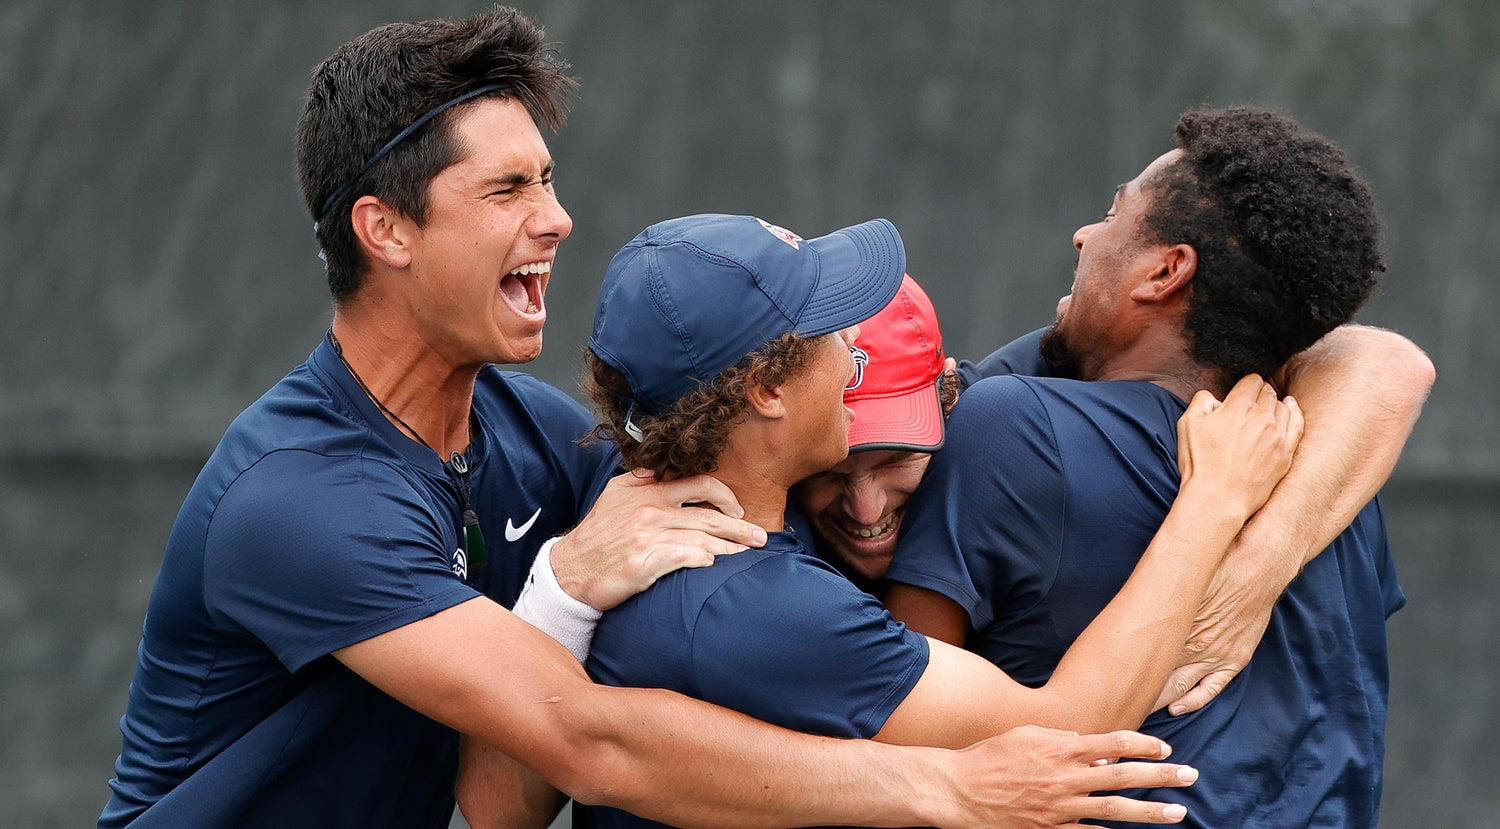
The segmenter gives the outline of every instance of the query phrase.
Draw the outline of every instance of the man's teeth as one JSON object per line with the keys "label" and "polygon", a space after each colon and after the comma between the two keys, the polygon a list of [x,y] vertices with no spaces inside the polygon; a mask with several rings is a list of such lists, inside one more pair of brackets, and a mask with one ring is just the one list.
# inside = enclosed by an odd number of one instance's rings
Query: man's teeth
{"label": "man's teeth", "polygon": [[540,309],[535,302],[528,302],[526,309],[526,313],[533,314],[538,313]]}
{"label": "man's teeth", "polygon": [[543,261],[525,264],[517,268],[510,272],[511,275],[526,275],[550,273],[551,263]]}
{"label": "man's teeth", "polygon": [[871,527],[865,527],[845,526],[845,531],[852,536],[864,539],[871,539],[882,538],[894,531],[898,523],[898,516],[892,515],[882,524]]}

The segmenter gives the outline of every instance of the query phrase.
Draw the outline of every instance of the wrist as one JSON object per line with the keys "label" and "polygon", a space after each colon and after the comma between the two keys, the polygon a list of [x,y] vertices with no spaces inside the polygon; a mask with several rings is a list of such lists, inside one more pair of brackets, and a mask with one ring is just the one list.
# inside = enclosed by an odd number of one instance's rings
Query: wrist
{"label": "wrist", "polygon": [[906,810],[905,818],[911,825],[932,826],[972,825],[975,821],[964,805],[970,802],[960,782],[965,779],[961,767],[962,751],[957,750],[921,747],[888,747],[904,752],[901,765],[892,765],[893,770],[899,770],[897,782],[905,787],[901,801]]}
{"label": "wrist", "polygon": [[597,605],[588,594],[585,580],[578,575],[578,568],[569,566],[573,559],[573,542],[568,534],[549,540],[547,548],[550,554],[552,579],[561,591],[569,597],[591,608]]}
{"label": "wrist", "polygon": [[1262,520],[1259,516],[1251,521],[1236,539],[1227,558],[1235,573],[1251,585],[1263,588],[1264,594],[1278,596],[1298,574],[1308,558],[1309,544],[1284,528]]}
{"label": "wrist", "polygon": [[581,662],[586,660],[594,629],[602,613],[569,594],[561,585],[556,577],[550,556],[561,539],[553,538],[542,545],[525,584],[513,608],[515,614],[563,645]]}
{"label": "wrist", "polygon": [[1216,528],[1230,532],[1231,536],[1238,533],[1254,511],[1234,497],[1224,497],[1228,487],[1211,483],[1200,478],[1192,478],[1181,486],[1173,505],[1172,512],[1192,517],[1195,528]]}

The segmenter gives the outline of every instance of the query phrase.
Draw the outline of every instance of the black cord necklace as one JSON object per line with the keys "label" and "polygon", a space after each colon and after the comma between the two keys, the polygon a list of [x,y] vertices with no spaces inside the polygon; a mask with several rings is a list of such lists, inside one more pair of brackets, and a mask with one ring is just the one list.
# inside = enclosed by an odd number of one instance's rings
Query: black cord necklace
{"label": "black cord necklace", "polygon": [[[477,515],[472,506],[469,479],[469,466],[465,455],[454,451],[448,462],[443,464],[443,468],[453,484],[458,495],[463,519],[467,566],[477,569],[487,565],[487,550]],[[381,411],[394,420],[425,447],[441,458],[440,454],[418,432],[384,404],[373,392],[345,356],[338,338],[329,330],[330,342],[336,354],[359,386]],[[474,415],[471,408],[469,429],[472,437]]]}

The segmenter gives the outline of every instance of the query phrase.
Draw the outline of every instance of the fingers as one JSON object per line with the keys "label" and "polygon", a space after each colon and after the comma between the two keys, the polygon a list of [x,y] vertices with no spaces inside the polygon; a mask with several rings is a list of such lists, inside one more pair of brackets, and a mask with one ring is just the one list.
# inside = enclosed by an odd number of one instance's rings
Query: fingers
{"label": "fingers", "polygon": [[1199,390],[1191,400],[1187,409],[1184,413],[1183,418],[1205,415],[1215,410],[1222,404],[1212,393],[1206,390]]}
{"label": "fingers", "polygon": [[1224,669],[1211,672],[1180,697],[1168,705],[1168,712],[1175,717],[1196,711],[1204,707],[1218,695],[1238,673],[1238,669]]}
{"label": "fingers", "polygon": [[660,492],[666,501],[675,505],[698,503],[709,504],[724,514],[736,518],[743,518],[744,512],[733,493],[725,484],[710,475],[699,475],[663,483]]}
{"label": "fingers", "polygon": [[1294,397],[1289,395],[1282,401],[1289,419],[1288,434],[1293,443],[1299,443],[1305,428],[1305,419],[1299,404]]}
{"label": "fingers", "polygon": [[1132,731],[1123,730],[1102,734],[1084,735],[1078,738],[1076,744],[1076,756],[1085,762],[1103,758],[1112,759],[1125,757],[1154,760],[1166,759],[1171,753],[1171,747],[1160,739]]}
{"label": "fingers", "polygon": [[1082,772],[1084,776],[1081,782],[1092,791],[1114,791],[1139,788],[1184,787],[1192,785],[1199,777],[1198,771],[1191,766],[1169,763],[1124,762],[1092,767]]}
{"label": "fingers", "polygon": [[1225,403],[1235,402],[1239,404],[1252,405],[1268,393],[1275,397],[1275,391],[1259,374],[1248,374],[1238,380],[1225,397]]}
{"label": "fingers", "polygon": [[[695,506],[667,506],[658,508],[655,531],[662,535],[672,534],[677,537],[659,539],[657,543],[685,543],[698,544],[714,554],[723,554],[737,552],[746,547],[762,547],[767,539],[766,531],[758,525],[725,515],[712,509]],[[679,531],[688,531],[698,534],[683,538]]]}
{"label": "fingers", "polygon": [[[712,554],[735,553],[747,547],[762,547],[767,539],[765,529],[741,519],[744,513],[730,488],[708,474],[667,482],[641,477],[636,470],[616,477],[611,483],[627,491],[618,496],[625,500],[621,505],[630,511],[616,516],[620,526],[632,526],[649,534],[668,533],[677,530],[697,531],[724,541],[729,544],[702,545]],[[646,543],[652,547],[660,541],[649,538]],[[591,513],[600,511],[598,504]]]}
{"label": "fingers", "polygon": [[1186,815],[1186,807],[1180,804],[1137,801],[1118,796],[1087,797],[1079,811],[1078,818],[1105,820],[1127,823],[1164,824],[1179,823]]}
{"label": "fingers", "polygon": [[1153,711],[1181,701],[1182,697],[1192,691],[1205,676],[1212,672],[1213,668],[1199,660],[1177,667],[1169,677],[1153,706]]}

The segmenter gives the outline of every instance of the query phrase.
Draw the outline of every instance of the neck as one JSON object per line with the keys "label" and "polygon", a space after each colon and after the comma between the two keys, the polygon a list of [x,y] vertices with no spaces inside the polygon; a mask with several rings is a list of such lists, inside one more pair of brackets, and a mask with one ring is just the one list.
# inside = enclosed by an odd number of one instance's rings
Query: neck
{"label": "neck", "polygon": [[353,309],[336,309],[332,329],[346,363],[392,424],[405,434],[436,452],[444,460],[468,447],[470,410],[477,367],[451,365],[405,326],[379,323]]}
{"label": "neck", "polygon": [[1171,392],[1183,400],[1190,400],[1197,391],[1205,389],[1222,398],[1229,388],[1220,372],[1191,358],[1186,340],[1180,333],[1164,331],[1161,326],[1146,328],[1134,339],[1126,343],[1118,343],[1107,350],[1108,354],[1096,364],[1084,367],[1083,380],[1131,380],[1151,382]]}
{"label": "neck", "polygon": [[773,480],[757,471],[731,465],[721,465],[712,475],[726,485],[734,494],[744,512],[744,520],[757,525],[769,532],[778,532],[785,529],[785,512],[788,488],[785,483]]}

